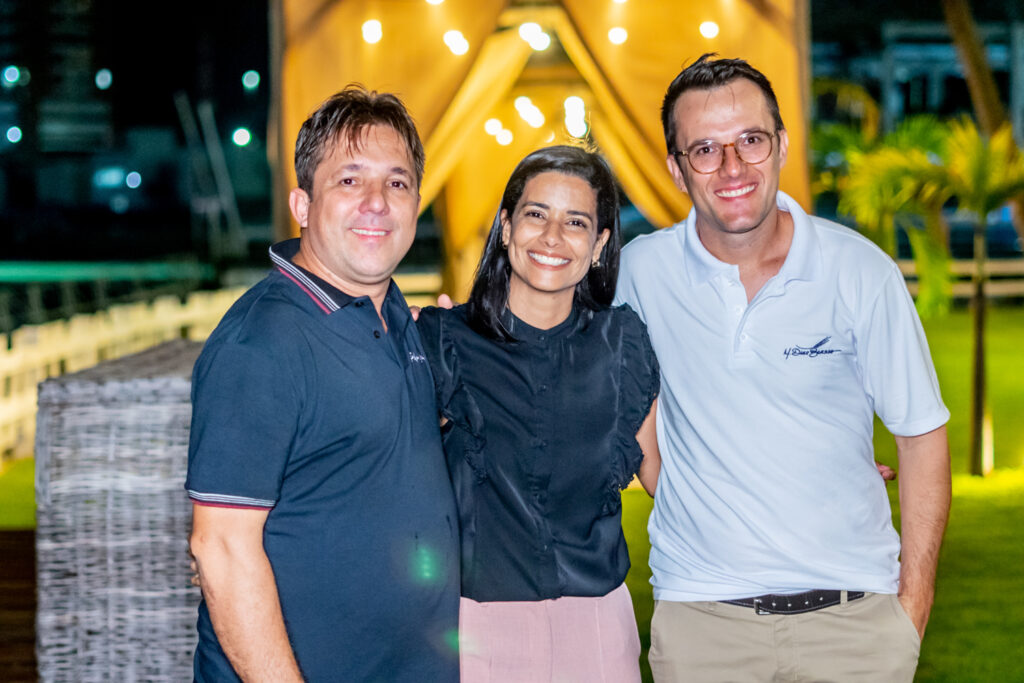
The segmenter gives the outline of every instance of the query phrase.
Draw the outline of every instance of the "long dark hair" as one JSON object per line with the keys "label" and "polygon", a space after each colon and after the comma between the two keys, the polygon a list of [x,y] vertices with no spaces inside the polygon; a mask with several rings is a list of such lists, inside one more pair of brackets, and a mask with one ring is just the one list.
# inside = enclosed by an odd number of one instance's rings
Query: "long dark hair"
{"label": "long dark hair", "polygon": [[574,303],[592,312],[610,306],[614,296],[621,248],[621,239],[618,206],[618,192],[614,176],[604,159],[599,154],[577,147],[563,145],[543,148],[528,155],[517,165],[506,186],[480,261],[467,305],[468,322],[476,331],[492,339],[507,341],[514,339],[501,320],[509,295],[511,267],[506,248],[502,244],[502,213],[506,212],[511,219],[529,179],[546,172],[556,172],[577,177],[587,182],[597,195],[597,235],[604,229],[609,229],[609,238],[601,251],[599,265],[591,267],[575,288]]}

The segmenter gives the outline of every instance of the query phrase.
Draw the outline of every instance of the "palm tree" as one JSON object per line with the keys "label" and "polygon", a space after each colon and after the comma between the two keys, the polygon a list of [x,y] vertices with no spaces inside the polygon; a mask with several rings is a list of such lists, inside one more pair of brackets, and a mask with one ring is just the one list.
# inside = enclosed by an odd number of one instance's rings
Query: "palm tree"
{"label": "palm tree", "polygon": [[[992,136],[1002,126],[1007,124],[1006,111],[1000,98],[993,73],[986,57],[985,48],[974,21],[968,0],[942,0],[942,8],[946,23],[960,59],[975,115],[983,132]],[[1010,199],[1012,221],[1020,239],[1024,241],[1024,197],[1014,197]]]}
{"label": "palm tree", "polygon": [[948,228],[941,212],[945,197],[919,197],[902,185],[902,175],[909,165],[925,171],[944,154],[948,128],[931,115],[906,118],[893,132],[878,140],[864,129],[832,124],[819,125],[812,133],[814,171],[812,187],[817,193],[834,192],[839,196],[838,212],[853,218],[864,233],[890,255],[896,257],[896,228],[903,228],[908,237],[917,268],[919,285],[917,307],[923,318],[948,311],[952,288],[949,272]]}
{"label": "palm tree", "polygon": [[985,296],[986,218],[989,213],[1024,193],[1024,158],[1015,143],[1009,125],[1002,126],[990,137],[982,136],[972,120],[965,118],[948,125],[948,139],[938,152],[882,146],[866,153],[852,155],[849,161],[849,179],[841,192],[840,209],[847,211],[861,223],[881,234],[906,212],[918,213],[925,218],[925,232],[936,230],[930,225],[947,201],[955,201],[959,209],[974,217],[974,291],[972,302],[974,335],[971,434],[971,474],[984,475],[987,468],[983,440],[983,427],[988,415],[985,400],[985,361],[984,348],[986,300]]}

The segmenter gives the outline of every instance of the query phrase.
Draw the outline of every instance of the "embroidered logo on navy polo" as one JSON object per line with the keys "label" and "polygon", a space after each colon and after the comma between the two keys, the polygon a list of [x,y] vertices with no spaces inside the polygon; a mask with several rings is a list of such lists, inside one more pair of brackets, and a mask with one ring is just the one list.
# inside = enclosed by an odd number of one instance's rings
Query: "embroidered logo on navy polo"
{"label": "embroidered logo on navy polo", "polygon": [[416,353],[411,351],[408,354],[410,362],[414,362],[425,363],[427,359],[425,355]]}
{"label": "embroidered logo on navy polo", "polygon": [[831,336],[826,336],[814,345],[807,347],[797,345],[789,348],[784,349],[784,355],[787,359],[793,356],[806,356],[812,358],[825,355],[829,355],[842,352],[842,349],[832,348],[825,348],[831,339]]}

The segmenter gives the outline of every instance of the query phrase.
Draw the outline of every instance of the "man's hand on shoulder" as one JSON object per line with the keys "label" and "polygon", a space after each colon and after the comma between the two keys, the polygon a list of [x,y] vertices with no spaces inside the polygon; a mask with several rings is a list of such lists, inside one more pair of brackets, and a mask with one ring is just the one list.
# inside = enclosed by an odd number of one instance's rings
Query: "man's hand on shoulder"
{"label": "man's hand on shoulder", "polygon": [[[438,295],[436,306],[440,308],[449,309],[453,308],[454,304],[451,298],[445,292]],[[421,307],[417,306],[410,306],[409,309],[412,317],[414,321],[418,320]]]}

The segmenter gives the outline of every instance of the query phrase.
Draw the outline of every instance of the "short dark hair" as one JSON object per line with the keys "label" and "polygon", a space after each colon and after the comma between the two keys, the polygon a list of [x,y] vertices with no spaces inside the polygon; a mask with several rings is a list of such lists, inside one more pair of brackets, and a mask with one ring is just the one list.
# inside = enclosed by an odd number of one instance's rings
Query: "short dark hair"
{"label": "short dark hair", "polygon": [[765,75],[741,59],[712,59],[717,53],[705,53],[696,61],[682,70],[669,85],[662,103],[661,116],[668,155],[678,152],[676,139],[677,131],[674,110],[677,101],[684,92],[695,89],[708,90],[724,86],[742,77],[751,81],[760,88],[765,97],[777,131],[785,128],[781,116],[777,99],[770,82]]}
{"label": "short dark hair", "polygon": [[578,147],[561,145],[543,148],[528,155],[517,165],[506,186],[480,261],[467,305],[467,314],[470,325],[481,334],[496,340],[513,341],[514,337],[500,321],[508,300],[511,272],[507,249],[502,244],[502,211],[512,216],[528,182],[533,177],[546,172],[555,172],[582,178],[595,191],[597,200],[597,234],[609,229],[609,238],[602,249],[597,266],[593,266],[575,287],[574,302],[591,312],[610,306],[614,296],[622,244],[619,220],[617,185],[614,176],[606,162],[599,154]]}
{"label": "short dark hair", "polygon": [[298,186],[312,198],[314,173],[331,145],[343,137],[349,147],[358,149],[362,142],[362,134],[369,126],[380,125],[392,127],[404,141],[414,165],[417,189],[422,181],[425,156],[422,142],[412,118],[399,98],[392,94],[368,90],[360,84],[350,84],[323,102],[319,107],[302,125],[296,141],[294,163]]}

